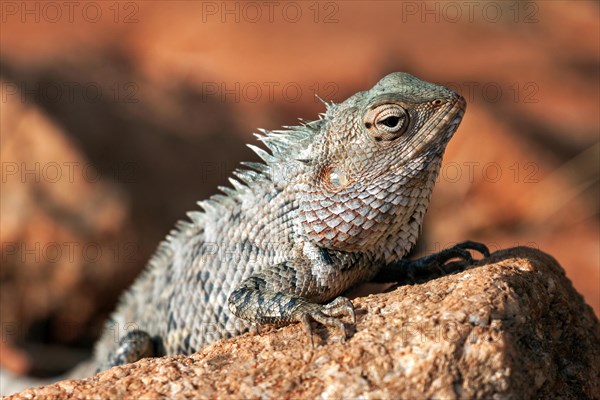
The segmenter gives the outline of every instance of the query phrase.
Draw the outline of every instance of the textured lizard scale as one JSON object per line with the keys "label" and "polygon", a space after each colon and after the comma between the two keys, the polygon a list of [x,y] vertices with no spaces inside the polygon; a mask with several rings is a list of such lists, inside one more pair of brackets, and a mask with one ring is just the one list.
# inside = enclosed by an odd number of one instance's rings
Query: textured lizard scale
{"label": "textured lizard scale", "polygon": [[464,99],[449,89],[422,81],[406,73],[394,73],[385,77],[371,89],[354,95],[340,104],[326,104],[327,110],[319,119],[280,131],[262,131],[257,137],[268,149],[251,146],[265,163],[243,163],[248,169],[237,170],[230,187],[219,188],[224,192],[198,204],[205,210],[189,212],[190,222],[180,222],[161,244],[145,271],[125,294],[96,347],[95,360],[101,369],[132,360],[134,355],[190,353],[215,340],[242,333],[253,323],[283,324],[300,320],[310,331],[311,321],[345,330],[341,317],[355,317],[351,301],[339,296],[359,284],[372,279],[382,271],[398,265],[416,242],[446,146],[466,110]]}

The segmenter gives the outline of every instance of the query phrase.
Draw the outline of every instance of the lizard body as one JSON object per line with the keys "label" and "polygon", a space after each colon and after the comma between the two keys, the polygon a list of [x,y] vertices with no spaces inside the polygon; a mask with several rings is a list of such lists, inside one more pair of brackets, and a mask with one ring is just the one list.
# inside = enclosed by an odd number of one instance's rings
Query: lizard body
{"label": "lizard body", "polygon": [[[179,223],[161,244],[146,269],[122,298],[95,349],[95,361],[100,369],[154,355],[188,354],[213,341],[242,333],[253,323],[284,324],[300,320],[310,329],[311,320],[346,331],[340,317],[354,314],[351,302],[340,296],[360,283],[375,279],[391,279],[408,263],[403,258],[416,243],[446,146],[460,122],[466,107],[464,99],[449,89],[422,81],[405,73],[394,73],[385,77],[371,89],[354,95],[340,104],[329,104],[320,119],[275,132],[263,131],[258,137],[270,151],[252,146],[265,163],[245,163],[248,169],[236,171],[237,180],[231,179],[232,187],[220,189],[224,192],[198,204],[205,210],[188,213],[189,221]],[[468,245],[445,253],[442,262],[451,256],[469,259],[468,248],[484,251],[480,247]],[[439,259],[429,257],[423,265]]]}

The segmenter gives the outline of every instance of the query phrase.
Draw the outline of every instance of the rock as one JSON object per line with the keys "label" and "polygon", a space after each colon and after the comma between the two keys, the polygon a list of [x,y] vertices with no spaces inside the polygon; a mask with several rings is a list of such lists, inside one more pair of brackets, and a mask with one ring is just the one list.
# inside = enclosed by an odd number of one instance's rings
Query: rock
{"label": "rock", "polygon": [[393,291],[355,299],[358,320],[353,336],[342,344],[338,332],[319,328],[316,348],[312,348],[301,324],[249,334],[233,339],[220,341],[192,355],[145,359],[133,364],[114,368],[87,379],[63,381],[52,385],[26,390],[10,398],[104,398],[108,397],[155,398],[163,396],[181,398],[228,397],[245,398],[486,398],[600,398],[600,324],[592,310],[575,290],[562,269],[552,257],[531,248],[518,247],[500,251],[466,271],[414,285],[402,286]]}

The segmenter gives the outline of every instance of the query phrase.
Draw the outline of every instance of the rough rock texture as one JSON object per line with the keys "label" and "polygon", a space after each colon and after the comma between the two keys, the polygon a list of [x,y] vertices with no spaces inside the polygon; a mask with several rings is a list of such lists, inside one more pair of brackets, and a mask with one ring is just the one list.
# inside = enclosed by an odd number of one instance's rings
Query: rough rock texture
{"label": "rough rock texture", "polygon": [[369,398],[533,398],[600,398],[600,325],[592,310],[574,289],[561,268],[551,256],[530,248],[519,247],[496,252],[488,259],[467,271],[415,285],[405,285],[391,292],[354,299],[359,312],[355,335],[342,345],[337,332],[319,330],[321,345],[311,348],[302,326],[297,324],[281,329],[248,334],[233,340],[220,341],[192,355],[142,360],[134,364],[114,368],[88,379],[65,381],[56,384],[24,391],[11,398],[79,398],[112,397],[153,398],[164,396],[175,398],[235,397],[242,398],[344,398],[362,396]]}

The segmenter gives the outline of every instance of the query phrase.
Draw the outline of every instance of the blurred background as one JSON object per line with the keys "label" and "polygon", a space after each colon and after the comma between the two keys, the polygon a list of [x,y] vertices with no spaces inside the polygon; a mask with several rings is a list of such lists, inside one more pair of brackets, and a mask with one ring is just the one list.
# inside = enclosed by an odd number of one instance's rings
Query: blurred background
{"label": "blurred background", "polygon": [[459,91],[468,100],[468,111],[447,152],[415,256],[430,253],[466,239],[486,242],[492,250],[520,245],[534,246],[554,256],[590,306],[600,313],[599,141],[600,63],[599,2],[559,1],[390,2],[386,1],[322,2],[202,2],[198,1],[108,2],[39,2],[3,1],[1,7],[0,57],[1,255],[0,288],[2,335],[0,365],[15,372],[45,375],[67,369],[86,356],[121,291],[135,278],[161,239],[187,211],[197,209],[195,202],[216,193],[239,161],[258,159],[245,145],[260,126],[269,129],[296,124],[297,118],[314,119],[325,108],[315,96],[338,102],[357,91],[367,89],[388,72],[404,71]]}

